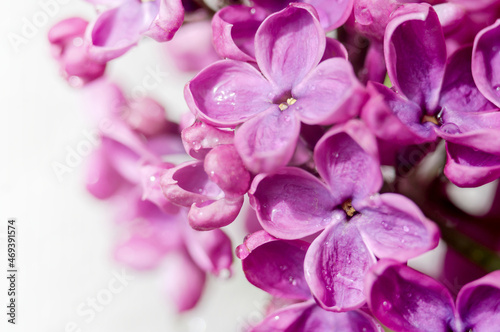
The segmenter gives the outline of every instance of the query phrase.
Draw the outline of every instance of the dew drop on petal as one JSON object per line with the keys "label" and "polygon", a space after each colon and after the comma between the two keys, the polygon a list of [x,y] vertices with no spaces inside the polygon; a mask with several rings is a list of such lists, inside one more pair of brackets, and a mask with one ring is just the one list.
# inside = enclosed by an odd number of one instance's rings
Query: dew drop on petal
{"label": "dew drop on petal", "polygon": [[446,123],[441,126],[441,130],[449,134],[456,134],[460,133],[460,130],[458,126],[453,123]]}
{"label": "dew drop on petal", "polygon": [[250,11],[250,12],[253,16],[256,12],[256,9],[254,8],[253,7]]}
{"label": "dew drop on petal", "polygon": [[279,320],[280,317],[278,315],[274,317],[274,320]]}
{"label": "dew drop on petal", "polygon": [[77,88],[83,86],[83,81],[80,77],[76,76],[70,76],[68,80],[69,85],[75,88]]}
{"label": "dew drop on petal", "polygon": [[500,85],[494,85],[493,88],[495,91],[500,91]]}
{"label": "dew drop on petal", "polygon": [[74,38],[72,42],[74,43],[72,44],[76,47],[79,47],[83,45],[83,39],[81,37],[78,37]]}
{"label": "dew drop on petal", "polygon": [[390,302],[384,301],[382,304],[383,308],[388,311],[389,310],[392,308],[392,304],[388,303]]}
{"label": "dew drop on petal", "polygon": [[151,182],[155,182],[156,181],[156,177],[155,176],[151,176],[150,179]]}
{"label": "dew drop on petal", "polygon": [[409,232],[409,227],[407,226],[403,226],[403,231],[405,232]]}
{"label": "dew drop on petal", "polygon": [[228,269],[223,269],[217,274],[218,278],[225,280],[229,279],[231,276],[231,271]]}

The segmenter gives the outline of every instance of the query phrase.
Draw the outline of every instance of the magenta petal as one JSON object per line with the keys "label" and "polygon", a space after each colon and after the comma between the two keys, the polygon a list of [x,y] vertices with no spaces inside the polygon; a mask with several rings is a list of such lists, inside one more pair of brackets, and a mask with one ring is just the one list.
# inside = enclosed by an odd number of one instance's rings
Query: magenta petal
{"label": "magenta petal", "polygon": [[500,44],[500,20],[497,20],[494,24],[480,31],[475,37],[472,58],[472,73],[476,84],[479,90],[484,96],[498,107],[500,107],[500,54],[499,50]]}
{"label": "magenta petal", "polygon": [[365,199],[362,203],[354,201],[353,205],[360,214],[358,217],[354,216],[351,222],[355,222],[366,244],[378,258],[392,258],[403,262],[426,252],[436,247],[438,243],[440,235],[438,229],[434,223],[426,218],[417,206],[409,199],[401,195],[388,193]]}
{"label": "magenta petal", "polygon": [[392,330],[397,331],[419,332],[424,331],[450,331],[454,318],[454,303],[449,291],[442,285],[430,277],[390,259],[385,259],[378,262],[370,271],[366,278],[366,291],[368,304],[374,315],[386,326]]}
{"label": "magenta petal", "polygon": [[365,245],[359,232],[355,226],[345,222],[338,222],[330,225],[313,241],[306,255],[304,266],[305,266],[306,279],[313,295],[321,306],[327,310],[334,311],[346,311],[361,307],[365,302],[365,297],[363,293],[363,287],[364,277],[371,265],[376,262],[375,257]]}
{"label": "magenta petal", "polygon": [[325,47],[325,33],[315,15],[314,8],[308,5],[297,3],[293,3],[283,10],[266,18],[257,31],[255,38],[255,47],[256,59],[260,69],[264,75],[273,85],[277,89],[284,93],[290,91],[294,85],[298,84],[319,62],[323,55]]}
{"label": "magenta petal", "polygon": [[148,270],[157,267],[163,259],[166,253],[167,252],[155,244],[151,239],[138,236],[134,236],[127,241],[118,245],[115,249],[114,254],[114,258],[119,262],[138,270]]}
{"label": "magenta petal", "polygon": [[295,304],[274,312],[266,318],[259,324],[250,330],[252,332],[275,332],[280,331],[301,332],[318,331],[367,332],[382,332],[383,330],[374,319],[365,313],[359,310],[339,313],[326,311],[318,306],[312,301]]}
{"label": "magenta petal", "polygon": [[211,65],[200,72],[186,85],[184,94],[189,107],[195,114],[208,123],[216,126],[233,127],[243,122],[250,117],[267,109],[272,103],[273,96],[269,82],[262,77],[261,73],[248,63],[230,60],[222,60]]}
{"label": "magenta petal", "polygon": [[169,300],[173,301],[176,307],[177,311],[182,312],[192,309],[198,302],[201,297],[205,285],[206,275],[191,259],[186,252],[182,254],[171,258],[166,267],[164,273],[162,280],[163,288]]}
{"label": "magenta petal", "polygon": [[332,58],[322,62],[315,68],[297,85],[292,90],[292,96],[298,101],[294,105],[299,114],[302,121],[308,124],[330,124],[345,121],[357,115],[364,100],[364,90],[354,74],[351,64],[348,61],[341,58]]}
{"label": "magenta petal", "polygon": [[209,179],[225,192],[226,197],[234,197],[243,196],[248,191],[251,178],[251,174],[246,169],[233,144],[227,144],[225,145],[220,145],[211,150],[206,156],[204,162],[204,166],[205,172],[209,175]]}
{"label": "magenta petal", "polygon": [[157,205],[160,209],[166,213],[176,213],[179,211],[179,207],[175,205],[167,199],[163,193],[160,182],[162,174],[165,174],[166,170],[173,167],[173,165],[168,163],[163,164],[158,166],[150,165],[145,165],[141,167],[139,171],[141,174],[141,184],[143,191],[142,200],[148,200]]}
{"label": "magenta petal", "polygon": [[342,58],[346,60],[348,59],[348,54],[347,50],[343,44],[341,43],[336,39],[330,37],[326,37],[326,40],[325,51],[321,60],[322,61],[332,58],[338,57]]}
{"label": "magenta petal", "polygon": [[472,75],[471,68],[472,47],[468,46],[457,50],[449,58],[444,79],[440,100],[440,106],[446,111],[475,112],[495,109],[495,106],[486,99],[477,88]]}
{"label": "magenta petal", "polygon": [[259,175],[255,178],[249,191],[250,203],[256,211],[261,224],[266,231],[279,238],[288,239],[295,239],[316,233],[332,222],[332,212],[335,206],[341,203],[334,201],[328,189],[321,181],[302,169],[289,167],[281,169],[277,173],[269,175]]}
{"label": "magenta petal", "polygon": [[214,183],[209,180],[208,176],[205,172],[203,166],[203,162],[198,161],[184,163],[165,172],[161,179],[161,187],[167,199],[176,204],[188,207],[195,203],[201,204],[202,203],[219,199],[224,197],[222,190]]}
{"label": "magenta petal", "polygon": [[182,137],[182,141],[186,152],[192,157],[196,159],[203,160],[208,152],[213,148],[220,144],[232,144],[234,139],[234,131],[225,131],[218,129],[203,122],[199,121],[188,127],[184,128],[181,133]]}
{"label": "magenta petal", "polygon": [[352,199],[363,198],[379,191],[382,185],[382,176],[378,159],[378,151],[375,139],[370,132],[362,122],[358,120],[351,120],[345,124],[335,127],[326,134],[317,144],[315,148],[314,157],[318,171],[321,176],[329,185],[331,189],[333,200],[336,204],[340,204],[347,199]]}
{"label": "magenta petal", "polygon": [[186,228],[186,246],[192,258],[200,268],[213,274],[218,275],[224,271],[231,273],[230,269],[233,261],[233,256],[231,242],[230,238],[221,230],[217,229],[211,231],[201,232]]}
{"label": "magenta petal", "polygon": [[152,38],[159,42],[163,42],[171,40],[184,21],[184,10],[181,0],[155,0],[160,3],[153,5],[160,8],[152,11],[157,11],[158,13],[148,28],[143,34]]}
{"label": "magenta petal", "polygon": [[500,156],[476,150],[472,148],[452,143],[446,143],[447,157],[447,162],[444,171],[445,175],[455,184],[461,187],[476,187],[490,182],[500,177]]}
{"label": "magenta petal", "polygon": [[88,158],[88,163],[86,169],[86,189],[94,196],[99,199],[105,199],[111,197],[118,189],[124,180],[110,163],[107,157],[107,151],[101,147],[94,151],[92,153]]}
{"label": "magenta petal", "polygon": [[258,28],[267,15],[266,11],[258,7],[251,7],[239,5],[225,7],[216,12],[212,20],[213,38],[213,43],[217,52],[221,57],[243,61],[255,62],[255,55],[254,40],[255,34]]}
{"label": "magenta petal", "polygon": [[255,173],[270,172],[284,166],[289,162],[293,155],[299,135],[300,129],[300,121],[297,117],[296,113],[290,108],[284,111],[280,111],[277,105],[274,105],[266,111],[261,113],[247,121],[240,127],[236,131],[234,144],[244,163],[247,169]]}
{"label": "magenta petal", "polygon": [[[303,263],[306,252],[309,245],[307,242],[298,240],[290,241],[286,241],[274,239],[270,241],[257,233],[246,238],[243,246],[247,246],[247,241],[251,243],[252,250],[242,261],[242,267],[246,277],[250,283],[274,296],[284,298],[306,300],[311,298],[311,294],[308,286],[305,280]],[[256,237],[257,241],[262,240],[261,244],[251,237]]]}
{"label": "magenta petal", "polygon": [[367,89],[371,96],[367,102],[363,107],[361,117],[376,136],[384,140],[401,145],[408,145],[425,143],[436,139],[436,134],[432,126],[428,124],[421,124],[422,110],[417,104],[402,97],[385,86],[376,82],[368,82]]}
{"label": "magenta petal", "polygon": [[102,61],[108,61],[122,55],[132,47],[137,44],[143,32],[147,30],[153,18],[154,7],[154,3],[144,5],[140,2],[130,1],[116,8],[111,9],[102,13],[93,24],[90,28],[88,36],[90,44],[89,52],[93,58]]}
{"label": "magenta petal", "polygon": [[[391,20],[387,26],[384,39],[384,49],[389,77],[397,90],[416,103],[431,112],[437,107],[439,95],[444,73],[447,54],[443,33],[437,15],[429,4],[405,4],[395,11]],[[413,42],[408,43],[409,39]]]}
{"label": "magenta petal", "polygon": [[223,227],[228,225],[234,221],[238,215],[244,202],[244,196],[240,196],[232,199],[220,199],[212,201],[207,201],[193,204],[189,212],[188,217],[189,223],[192,228],[201,231],[211,230],[217,228]]}
{"label": "magenta petal", "polygon": [[351,13],[353,6],[354,0],[304,0],[304,2],[309,4],[313,6],[317,10],[320,22],[326,31],[330,31],[335,29],[339,27],[345,23],[349,17]]}
{"label": "magenta petal", "polygon": [[463,324],[463,331],[489,331],[500,326],[500,271],[495,271],[485,276],[466,285],[460,291],[457,298],[457,309]]}

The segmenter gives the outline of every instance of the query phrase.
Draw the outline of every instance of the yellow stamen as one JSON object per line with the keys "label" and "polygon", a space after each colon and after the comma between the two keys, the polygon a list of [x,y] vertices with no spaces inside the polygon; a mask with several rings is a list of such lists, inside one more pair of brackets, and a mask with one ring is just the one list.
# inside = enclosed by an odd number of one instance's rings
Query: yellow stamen
{"label": "yellow stamen", "polygon": [[430,122],[435,123],[433,124],[439,125],[439,123],[436,117],[434,116],[424,115],[422,118],[421,123]]}
{"label": "yellow stamen", "polygon": [[357,213],[355,212],[357,212],[352,205],[352,201],[353,200],[349,199],[342,203],[342,209],[346,212],[347,216],[352,217]]}

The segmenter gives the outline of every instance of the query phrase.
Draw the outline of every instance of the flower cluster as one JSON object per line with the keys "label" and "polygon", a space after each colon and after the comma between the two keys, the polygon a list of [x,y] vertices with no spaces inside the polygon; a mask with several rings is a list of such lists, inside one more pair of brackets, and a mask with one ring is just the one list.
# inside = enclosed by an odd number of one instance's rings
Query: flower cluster
{"label": "flower cluster", "polygon": [[[219,275],[230,271],[233,251],[229,238],[220,228],[235,222],[247,197],[254,214],[247,213],[250,233],[235,250],[248,281],[281,301],[279,307],[269,307],[269,316],[250,331],[383,331],[384,327],[397,331],[500,331],[500,274],[500,212],[496,203],[500,198],[499,189],[490,212],[474,217],[457,208],[446,194],[446,186],[475,187],[500,179],[500,12],[500,4],[493,0],[472,1],[458,0],[424,2],[396,0],[223,1],[216,5],[200,1],[160,0],[86,0],[99,8],[99,14],[91,23],[79,18],[66,19],[53,27],[48,36],[65,77],[74,86],[82,87],[97,122],[105,117],[109,125],[101,128],[101,144],[89,161],[87,188],[93,195],[117,207],[117,219],[126,236],[117,244],[115,258],[138,269],[154,268],[166,253],[178,253],[178,266],[167,270],[166,286],[180,311],[192,308],[200,298],[207,273]],[[127,100],[116,85],[109,83],[105,76],[106,64],[134,47],[145,36],[167,44],[166,50],[181,70],[196,71],[184,88],[184,97],[190,113],[180,127],[168,120],[162,106],[151,98]],[[449,244],[449,251],[438,281],[407,266],[407,261],[435,248],[441,238]],[[194,159],[175,165],[167,157],[185,153]],[[460,280],[459,285],[449,285],[449,280]]]}

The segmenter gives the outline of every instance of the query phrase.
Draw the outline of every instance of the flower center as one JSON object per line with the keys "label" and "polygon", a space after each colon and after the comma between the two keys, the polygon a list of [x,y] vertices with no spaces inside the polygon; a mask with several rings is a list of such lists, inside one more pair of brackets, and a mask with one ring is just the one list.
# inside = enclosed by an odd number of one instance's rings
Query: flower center
{"label": "flower center", "polygon": [[352,201],[353,200],[349,199],[342,203],[342,209],[344,210],[348,217],[353,217],[357,212],[352,205]]}
{"label": "flower center", "polygon": [[434,116],[424,115],[421,120],[421,122],[422,124],[426,122],[431,122],[437,125],[439,125],[439,122],[436,116]]}
{"label": "flower center", "polygon": [[292,97],[289,98],[285,101],[287,102],[281,102],[283,103],[279,104],[279,108],[281,111],[285,111],[290,106],[296,103],[298,101]]}

